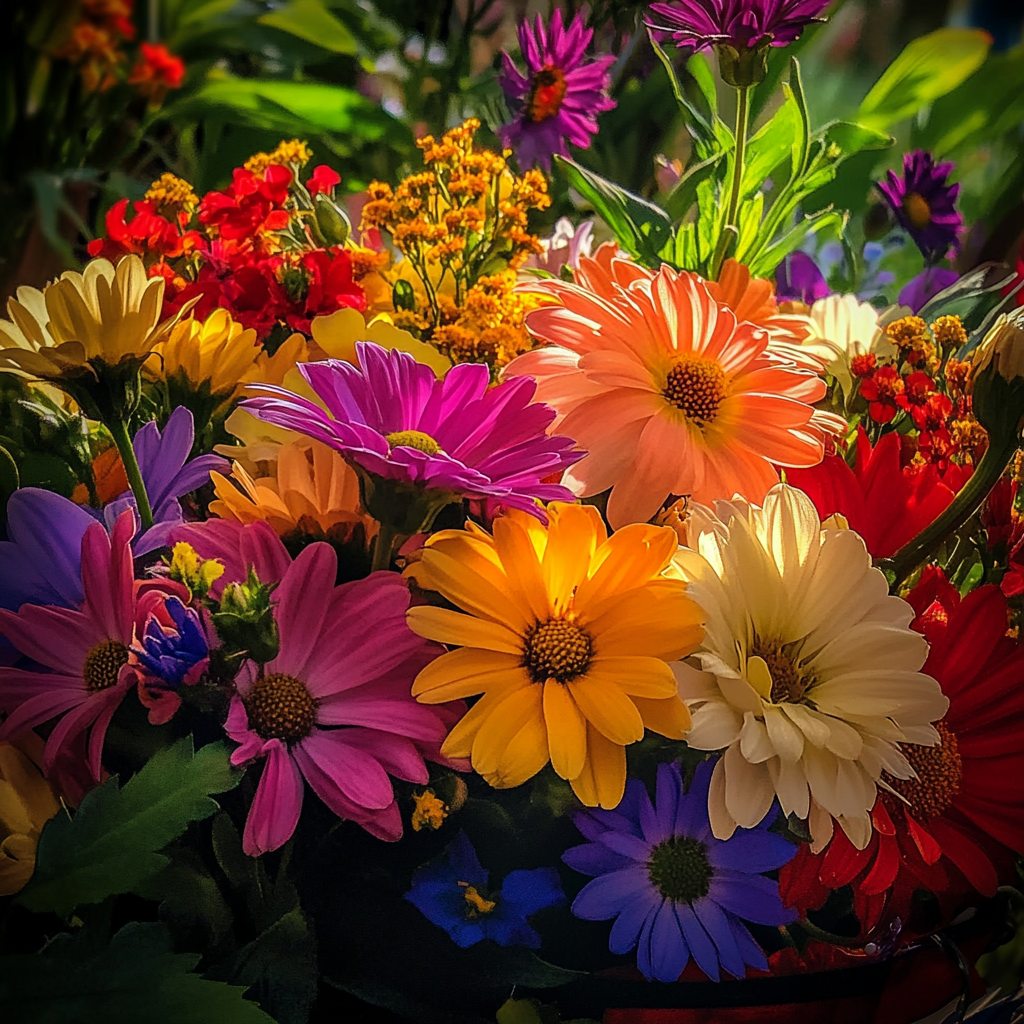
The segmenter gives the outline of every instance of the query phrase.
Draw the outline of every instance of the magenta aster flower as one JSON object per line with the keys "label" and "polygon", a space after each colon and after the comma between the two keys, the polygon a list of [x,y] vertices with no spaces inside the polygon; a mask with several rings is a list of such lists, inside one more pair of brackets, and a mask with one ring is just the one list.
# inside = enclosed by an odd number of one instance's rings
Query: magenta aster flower
{"label": "magenta aster flower", "polygon": [[694,52],[709,48],[716,44],[725,44],[739,51],[764,45],[781,46],[794,42],[808,24],[823,20],[817,16],[828,6],[829,0],[673,0],[673,3],[653,3],[650,9],[661,18],[661,24],[649,23],[651,28],[671,33],[674,42],[681,48]]}
{"label": "magenta aster flower", "polygon": [[389,774],[420,785],[429,781],[421,745],[437,749],[447,733],[450,717],[412,699],[410,686],[418,673],[444,649],[415,635],[405,623],[411,594],[399,573],[377,572],[362,580],[335,587],[337,557],[327,543],[315,543],[304,549],[285,572],[273,596],[280,641],[279,655],[261,669],[247,661],[239,676],[225,727],[229,736],[240,744],[231,757],[239,765],[261,758],[266,760],[244,831],[243,847],[252,856],[280,848],[294,832],[301,812],[304,779],[335,814],[355,821],[378,837],[391,840],[401,837],[402,825]]}
{"label": "magenta aster flower", "polygon": [[128,509],[118,518],[109,537],[103,525],[95,522],[84,531],[81,552],[81,572],[84,600],[79,609],[24,604],[17,613],[0,609],[0,630],[19,652],[39,665],[42,671],[0,667],[0,710],[9,716],[0,728],[0,741],[59,717],[47,740],[44,755],[44,767],[49,771],[60,752],[82,733],[89,730],[88,763],[94,779],[99,779],[101,756],[107,725],[136,678],[131,659],[135,615],[134,582],[131,542],[134,532],[134,513]]}
{"label": "magenta aster flower", "polygon": [[556,10],[547,29],[539,14],[533,29],[528,19],[522,22],[518,31],[520,48],[527,65],[527,75],[523,75],[507,53],[502,52],[504,68],[499,81],[514,113],[513,121],[497,130],[503,145],[515,150],[520,166],[527,168],[539,163],[549,169],[552,154],[567,155],[567,141],[580,148],[589,148],[591,138],[598,130],[596,115],[615,107],[615,102],[608,95],[610,80],[607,70],[614,61],[613,55],[600,56],[587,63],[584,53],[593,36],[592,30],[586,29],[583,14],[577,14],[568,27],[564,26],[561,10]]}
{"label": "magenta aster flower", "polygon": [[301,364],[298,368],[327,409],[282,388],[260,385],[270,396],[248,399],[240,404],[260,419],[303,433],[332,447],[373,476],[472,499],[487,499],[546,518],[537,501],[574,500],[567,487],[540,482],[546,477],[560,473],[583,457],[571,438],[545,433],[557,414],[550,406],[533,402],[537,382],[521,377],[489,388],[489,369],[483,364],[459,364],[441,380],[407,353],[360,341],[356,346],[360,367],[338,360]]}
{"label": "magenta aster flower", "polygon": [[963,224],[963,218],[954,205],[960,190],[960,184],[950,184],[947,180],[955,165],[951,162],[935,163],[931,153],[922,149],[904,155],[902,177],[890,170],[878,186],[888,202],[899,224],[906,230],[929,263],[933,263],[945,257],[951,247],[957,245],[957,233]]}

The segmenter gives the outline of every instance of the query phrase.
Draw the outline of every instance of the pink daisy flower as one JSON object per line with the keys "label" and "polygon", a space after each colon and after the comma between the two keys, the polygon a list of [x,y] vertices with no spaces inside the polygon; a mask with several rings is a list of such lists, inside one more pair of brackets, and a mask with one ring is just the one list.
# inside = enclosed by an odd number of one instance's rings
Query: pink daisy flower
{"label": "pink daisy flower", "polygon": [[262,758],[266,760],[242,838],[245,851],[253,856],[279,848],[291,837],[299,821],[306,781],[333,813],[356,822],[381,839],[394,840],[401,836],[402,824],[389,775],[420,784],[429,781],[423,751],[436,750],[446,734],[452,713],[417,703],[411,696],[412,680],[444,649],[413,634],[404,620],[411,596],[400,574],[379,571],[362,580],[335,587],[337,556],[327,543],[315,543],[304,549],[284,573],[273,597],[280,641],[279,655],[261,669],[248,662],[238,677],[225,728],[229,736],[240,744],[231,757],[236,766]]}
{"label": "pink daisy flower", "polygon": [[0,729],[1,741],[59,717],[44,750],[44,770],[51,770],[59,754],[81,734],[88,731],[87,761],[93,777],[100,780],[102,750],[109,721],[137,678],[131,656],[135,617],[134,578],[131,541],[135,531],[134,513],[129,509],[118,517],[109,536],[100,522],[88,527],[82,539],[81,564],[84,601],[78,609],[23,604],[17,613],[0,609],[0,630],[19,652],[42,667],[43,671],[0,667],[0,710],[8,715]]}

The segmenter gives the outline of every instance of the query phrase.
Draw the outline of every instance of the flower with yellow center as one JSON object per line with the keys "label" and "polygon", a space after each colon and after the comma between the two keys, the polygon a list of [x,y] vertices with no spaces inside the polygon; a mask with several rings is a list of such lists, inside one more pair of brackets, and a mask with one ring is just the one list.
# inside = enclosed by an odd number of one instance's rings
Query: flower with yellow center
{"label": "flower with yellow center", "polygon": [[236,486],[220,473],[210,473],[217,499],[210,504],[210,513],[225,519],[234,519],[244,524],[264,519],[281,537],[294,533],[324,535],[351,534],[360,524],[367,543],[378,530],[376,522],[360,511],[359,482],[355,472],[336,452],[319,442],[303,439],[283,446],[277,452],[275,477],[253,479],[243,466],[234,462],[231,475]]}
{"label": "flower with yellow center", "polygon": [[871,811],[882,770],[897,779],[913,778],[913,770],[899,744],[935,745],[940,737],[933,724],[944,716],[949,703],[935,680],[921,672],[929,647],[923,638],[908,627],[915,613],[907,602],[889,595],[886,577],[872,565],[862,539],[852,531],[823,525],[807,495],[783,483],[771,489],[761,509],[740,498],[691,511],[688,548],[680,548],[674,560],[706,617],[707,636],[694,657],[675,666],[680,692],[693,713],[693,728],[686,740],[695,749],[725,751],[716,764],[708,798],[713,835],[726,840],[738,826],[750,829],[760,823],[777,797],[784,813],[807,819],[816,848],[829,841],[836,820],[859,850],[871,839]]}
{"label": "flower with yellow center", "polygon": [[0,897],[19,892],[29,880],[34,870],[37,845],[43,826],[59,811],[60,806],[40,767],[44,744],[33,732],[27,732],[15,742],[0,742]]}
{"label": "flower with yellow center", "polygon": [[442,655],[419,673],[412,690],[421,702],[434,704],[482,694],[445,740],[441,751],[447,757],[471,757],[474,769],[496,788],[509,788],[527,781],[550,761],[557,774],[569,781],[578,798],[588,806],[616,807],[623,795],[626,773],[625,746],[641,739],[646,729],[680,740],[691,724],[668,663],[686,655],[702,640],[702,616],[680,580],[666,577],[677,538],[670,529],[642,524],[627,526],[610,536],[594,507],[552,502],[548,527],[515,509],[494,521],[493,536],[470,524],[465,531],[446,530],[429,537],[420,558],[405,571],[422,587],[434,590],[461,610],[418,605],[406,614],[411,628],[422,636],[462,648]]}

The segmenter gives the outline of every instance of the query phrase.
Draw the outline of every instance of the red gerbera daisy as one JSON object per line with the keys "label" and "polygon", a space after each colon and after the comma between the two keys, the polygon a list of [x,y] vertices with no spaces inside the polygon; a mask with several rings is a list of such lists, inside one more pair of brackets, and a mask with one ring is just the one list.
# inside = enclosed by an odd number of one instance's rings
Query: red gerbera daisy
{"label": "red gerbera daisy", "polygon": [[982,586],[962,600],[938,569],[930,569],[907,598],[918,614],[913,626],[930,640],[931,652],[923,671],[937,679],[951,702],[946,717],[936,725],[943,742],[931,748],[908,743],[901,748],[917,772],[917,780],[887,780],[899,796],[882,791],[871,815],[876,829],[867,848],[858,852],[839,830],[823,854],[813,854],[806,848],[780,872],[780,891],[785,902],[805,910],[821,907],[830,890],[850,883],[854,890],[854,909],[866,934],[886,916],[907,918],[914,889],[925,888],[937,895],[947,914],[956,910],[962,899],[973,891],[992,896],[1010,859],[1006,851],[1024,852],[1024,753],[1018,740],[1024,723],[1024,647],[1006,635],[1007,604],[998,586]]}

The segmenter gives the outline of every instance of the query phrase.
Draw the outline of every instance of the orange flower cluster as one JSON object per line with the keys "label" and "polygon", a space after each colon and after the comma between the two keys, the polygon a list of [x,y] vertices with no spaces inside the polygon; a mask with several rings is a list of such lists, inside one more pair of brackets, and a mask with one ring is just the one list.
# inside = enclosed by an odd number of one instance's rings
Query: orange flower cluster
{"label": "orange flower cluster", "polygon": [[[470,295],[485,275],[520,267],[530,255],[543,251],[539,239],[528,231],[528,212],[550,206],[546,180],[539,171],[527,171],[522,177],[512,173],[503,157],[488,150],[475,150],[473,140],[480,123],[472,118],[441,136],[440,141],[429,135],[418,141],[426,169],[403,180],[396,188],[379,181],[372,182],[363,215],[362,228],[376,228],[388,233],[397,249],[409,260],[422,285],[426,300],[409,320],[422,323],[428,332],[467,319],[461,329],[467,332],[486,322],[488,331],[500,323],[515,322],[509,302],[504,302],[500,317],[494,307],[495,296],[505,291],[492,283],[478,290],[471,303]],[[453,316],[443,288],[450,283],[458,316]],[[479,343],[496,351],[497,341]]]}
{"label": "orange flower cluster", "polygon": [[134,38],[135,29],[131,20],[132,0],[81,0],[81,17],[71,26],[69,34],[53,51],[53,57],[78,65],[84,92],[106,91],[118,82],[118,71],[128,60],[120,45]]}

